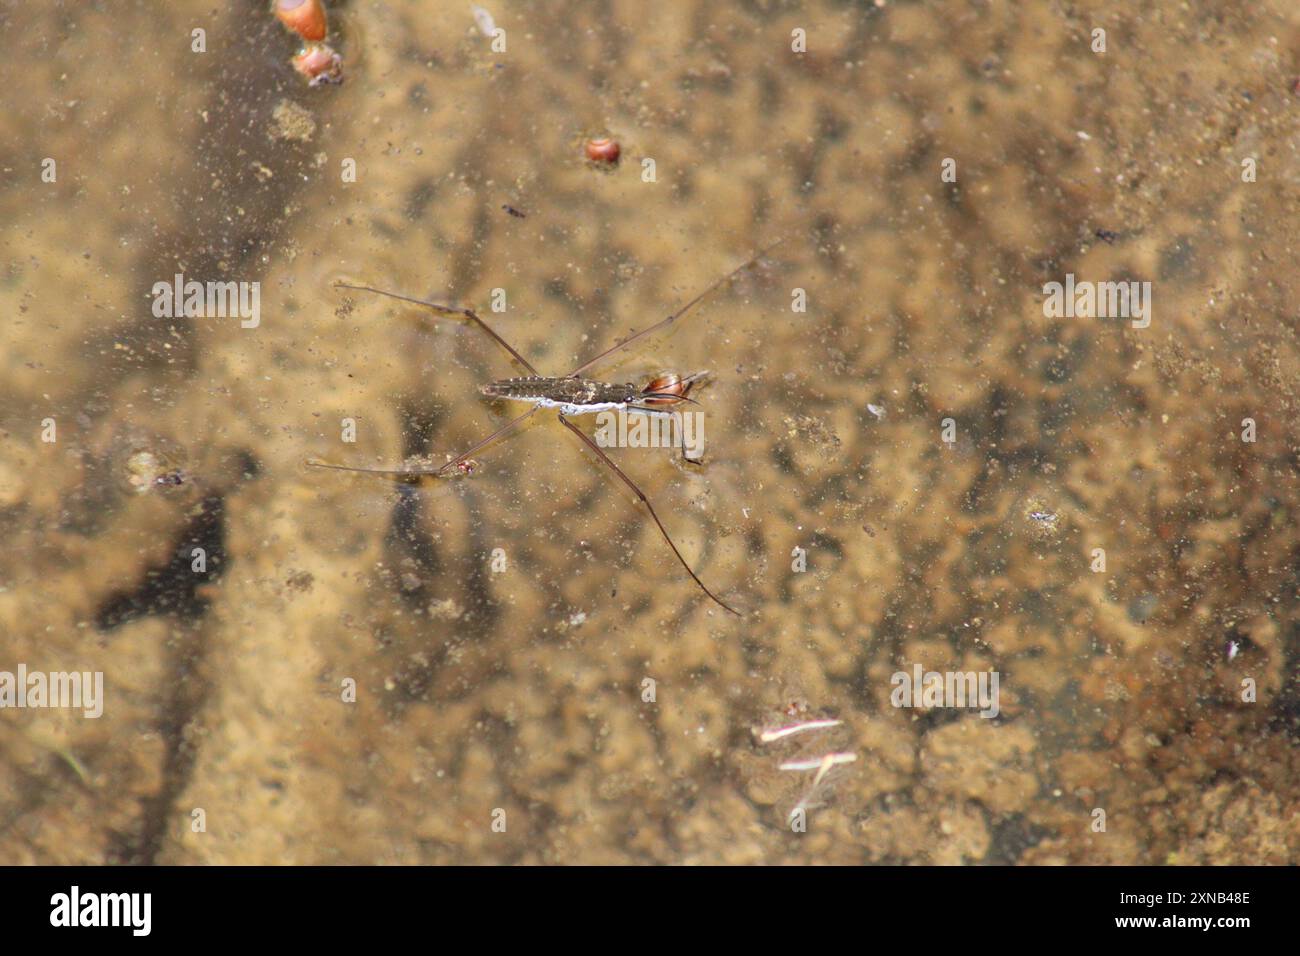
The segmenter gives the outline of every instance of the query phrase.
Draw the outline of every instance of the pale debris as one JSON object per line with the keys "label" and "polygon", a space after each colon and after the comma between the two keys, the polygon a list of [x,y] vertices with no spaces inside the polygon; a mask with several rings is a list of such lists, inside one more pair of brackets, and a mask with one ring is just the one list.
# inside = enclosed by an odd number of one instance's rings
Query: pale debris
{"label": "pale debris", "polygon": [[484,8],[477,5],[472,5],[471,11],[478,28],[483,35],[489,38],[493,38],[496,28],[494,20],[490,13]]}
{"label": "pale debris", "polygon": [[768,743],[811,730],[817,730],[841,725],[842,721],[833,719],[807,721],[778,728],[764,730],[758,734],[760,742]]}

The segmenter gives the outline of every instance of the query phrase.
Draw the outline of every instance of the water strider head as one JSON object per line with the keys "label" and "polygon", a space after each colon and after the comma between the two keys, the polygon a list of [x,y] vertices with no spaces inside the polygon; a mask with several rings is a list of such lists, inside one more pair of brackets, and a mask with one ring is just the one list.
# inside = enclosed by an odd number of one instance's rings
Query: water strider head
{"label": "water strider head", "polygon": [[688,396],[694,385],[709,373],[699,372],[684,377],[674,372],[668,372],[655,377],[646,384],[637,397],[636,404],[648,407],[671,407],[684,402],[693,402]]}

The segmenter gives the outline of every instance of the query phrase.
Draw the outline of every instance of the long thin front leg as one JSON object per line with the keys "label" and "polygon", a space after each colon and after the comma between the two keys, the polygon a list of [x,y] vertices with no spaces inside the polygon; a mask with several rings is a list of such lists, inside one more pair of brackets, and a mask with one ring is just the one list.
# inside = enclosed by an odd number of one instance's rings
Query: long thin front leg
{"label": "long thin front leg", "polygon": [[506,350],[533,375],[538,375],[537,370],[517,351],[470,309],[450,307],[398,293],[364,285],[336,282],[336,287],[368,292],[429,308],[440,314],[467,318],[473,321]]}
{"label": "long thin front leg", "polygon": [[681,318],[692,308],[711,293],[729,282],[760,259],[783,241],[784,237],[765,247],[731,272],[715,282],[684,305],[673,314],[662,320],[620,342],[590,359],[569,373],[569,377],[575,377],[597,363],[649,335],[667,326]]}
{"label": "long thin front leg", "polygon": [[561,423],[580,438],[636,495],[645,505],[664,538],[681,564],[695,582],[711,600],[730,613],[738,617],[743,616],[717,597],[701,580],[689,566],[669,535],[649,499],[639,488],[595,442],[577,427],[570,422],[562,414],[558,416]]}
{"label": "long thin front leg", "polygon": [[391,476],[413,476],[430,475],[441,476],[466,460],[471,456],[532,416],[542,406],[535,406],[528,411],[507,423],[454,459],[439,467],[427,466],[410,469],[379,469],[338,465],[315,459],[309,459],[305,462],[308,466],[344,471]]}
{"label": "long thin front leg", "polygon": [[[677,423],[678,433],[683,439],[680,444],[681,460],[687,463],[698,465],[702,464],[703,458],[691,458],[686,452],[686,447],[684,439],[684,427],[682,423],[681,412],[675,410],[671,411],[656,410],[647,406],[639,406],[630,404],[626,406],[626,410],[634,410],[649,415],[665,415],[672,416]],[[692,399],[686,398],[682,400],[695,404],[699,404]]]}

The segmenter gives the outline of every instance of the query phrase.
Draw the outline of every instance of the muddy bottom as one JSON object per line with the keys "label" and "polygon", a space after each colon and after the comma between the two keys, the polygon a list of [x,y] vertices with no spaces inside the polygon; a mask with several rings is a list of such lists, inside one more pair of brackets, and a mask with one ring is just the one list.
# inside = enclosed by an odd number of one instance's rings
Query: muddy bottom
{"label": "muddy bottom", "polygon": [[[328,42],[340,56],[343,83],[309,86],[289,62],[300,46],[259,0],[235,3],[7,4],[0,11],[0,169],[0,537],[0,863],[1296,863],[1300,408],[1296,252],[1300,206],[1300,13],[1292,2],[832,3],[489,3],[491,37],[465,4],[331,3]],[[673,311],[780,239],[677,321],[581,373],[639,389],[663,373],[710,372],[689,391],[694,456],[614,433],[605,452],[648,497],[682,558],[735,617],[694,583],[632,490],[547,408],[445,475],[406,480],[311,468],[309,458],[355,467],[441,466],[527,409],[480,387],[532,373],[470,319],[334,284],[363,284],[473,310],[541,376],[561,376]],[[100,701],[17,699],[35,672],[102,675]],[[570,421],[595,437],[594,414]]]}

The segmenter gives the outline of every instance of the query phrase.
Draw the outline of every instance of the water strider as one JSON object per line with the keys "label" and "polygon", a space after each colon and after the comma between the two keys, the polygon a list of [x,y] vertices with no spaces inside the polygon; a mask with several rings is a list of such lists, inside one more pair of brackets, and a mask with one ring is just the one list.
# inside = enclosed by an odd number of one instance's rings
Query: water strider
{"label": "water strider", "polygon": [[443,466],[382,469],[337,465],[310,458],[307,465],[338,470],[392,476],[444,476],[453,471],[465,472],[471,456],[545,408],[558,410],[558,420],[597,455],[638,496],[681,565],[709,598],[732,615],[741,615],[715,595],[688,565],[645,494],[591,438],[569,421],[569,417],[609,410],[622,410],[634,414],[663,415],[679,404],[695,401],[688,396],[692,388],[706,373],[683,376],[671,372],[651,379],[645,386],[607,383],[582,377],[582,373],[635,342],[674,323],[709,294],[731,281],[779,243],[779,239],[715,282],[668,317],[605,350],[562,377],[542,376],[521,354],[492,329],[473,310],[453,308],[403,294],[363,285],[336,283],[337,287],[373,293],[430,308],[439,314],[467,318],[477,324],[529,372],[529,376],[496,381],[481,387],[484,396],[528,403],[531,407]]}

